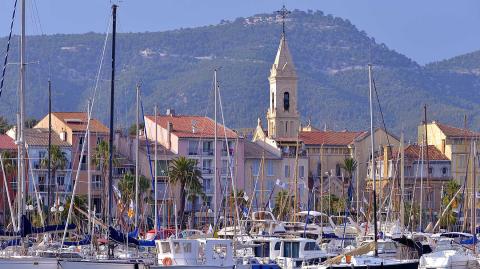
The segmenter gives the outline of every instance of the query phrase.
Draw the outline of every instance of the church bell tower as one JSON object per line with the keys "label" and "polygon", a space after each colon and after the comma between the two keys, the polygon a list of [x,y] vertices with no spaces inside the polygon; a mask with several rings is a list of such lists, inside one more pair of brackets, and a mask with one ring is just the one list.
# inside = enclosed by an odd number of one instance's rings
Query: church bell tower
{"label": "church bell tower", "polygon": [[282,138],[287,138],[296,139],[298,134],[300,125],[299,114],[297,108],[297,81],[298,79],[286,39],[284,22],[287,11],[282,9],[281,13],[283,18],[283,30],[275,60],[270,71],[269,82],[270,86],[269,95],[270,100],[267,114],[268,130],[268,136],[273,139]]}

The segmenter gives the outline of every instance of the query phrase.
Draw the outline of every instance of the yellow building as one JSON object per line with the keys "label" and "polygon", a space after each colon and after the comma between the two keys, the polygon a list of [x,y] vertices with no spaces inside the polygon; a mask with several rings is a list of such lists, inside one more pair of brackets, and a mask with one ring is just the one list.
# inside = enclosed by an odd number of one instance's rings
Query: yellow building
{"label": "yellow building", "polygon": [[[474,132],[470,130],[451,126],[436,121],[426,124],[426,134],[428,145],[433,145],[443,153],[451,162],[451,172],[452,178],[462,184],[464,182],[468,167],[469,181],[471,182],[473,171],[473,158],[474,152],[473,147],[476,143],[478,153],[480,148],[477,142],[480,137],[480,133]],[[425,138],[425,125],[422,124],[418,126],[418,144],[424,144]],[[476,174],[477,182],[479,182],[480,169],[477,161],[476,168]]]}

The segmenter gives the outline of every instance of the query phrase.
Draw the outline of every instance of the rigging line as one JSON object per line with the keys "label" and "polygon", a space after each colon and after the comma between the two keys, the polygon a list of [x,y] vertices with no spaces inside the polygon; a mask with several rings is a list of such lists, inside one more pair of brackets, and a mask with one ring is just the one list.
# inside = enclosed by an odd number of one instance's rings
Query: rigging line
{"label": "rigging line", "polygon": [[372,78],[372,82],[376,97],[379,108],[379,109],[381,116],[383,126],[386,133],[387,142],[389,147],[391,147],[391,144],[389,140],[389,134],[387,130],[384,118],[383,110],[380,102],[378,93],[377,91],[375,79]]}
{"label": "rigging line", "polygon": [[15,0],[11,20],[9,36],[8,37],[6,50],[5,55],[3,68],[2,72],[2,76],[0,84],[0,98],[2,93],[2,92],[4,84],[5,75],[6,73],[6,69],[8,62],[8,58],[10,47],[11,40],[13,29],[15,18],[16,9],[18,0]]}
{"label": "rigging line", "polygon": [[[103,47],[98,71],[93,91],[91,100],[92,100],[90,108],[87,112],[87,120],[86,131],[84,135],[84,141],[88,140],[87,139],[87,134],[90,127],[92,113],[95,102],[95,97],[97,92],[99,81],[100,76],[105,55],[109,32],[110,27],[112,18],[110,18],[105,36],[104,46]],[[69,220],[70,221],[74,203],[72,202],[69,207],[62,238],[62,246],[64,242],[66,237]],[[75,183],[73,187],[71,201],[74,201],[74,199],[78,183],[79,176],[81,165],[78,165],[75,177]],[[88,143],[83,143],[82,146],[79,164],[83,161],[85,150],[85,145]]]}

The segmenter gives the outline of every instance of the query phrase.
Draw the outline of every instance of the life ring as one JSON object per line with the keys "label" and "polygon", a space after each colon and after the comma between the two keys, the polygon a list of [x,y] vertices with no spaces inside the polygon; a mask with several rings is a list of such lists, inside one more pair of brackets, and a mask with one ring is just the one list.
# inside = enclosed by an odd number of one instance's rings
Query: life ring
{"label": "life ring", "polygon": [[169,257],[165,257],[164,259],[163,257],[162,263],[163,265],[168,266],[172,265],[172,259]]}

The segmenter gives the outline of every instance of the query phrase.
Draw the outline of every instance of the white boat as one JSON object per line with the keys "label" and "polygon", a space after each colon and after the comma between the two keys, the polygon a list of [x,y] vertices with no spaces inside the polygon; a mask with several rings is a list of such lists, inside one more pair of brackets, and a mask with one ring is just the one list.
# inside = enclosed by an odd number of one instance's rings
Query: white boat
{"label": "white boat", "polygon": [[434,252],[427,254],[422,255],[419,262],[419,268],[423,269],[438,268],[472,269],[480,268],[480,265],[478,261],[476,256],[469,250],[462,246],[455,243],[452,238],[440,238],[437,242]]}
{"label": "white boat", "polygon": [[270,235],[281,234],[287,232],[282,222],[278,221],[271,212],[267,211],[257,211],[252,213],[252,219],[250,220],[251,226],[250,230],[250,234],[255,235]]}
{"label": "white boat", "polygon": [[151,269],[169,267],[180,269],[198,268],[213,269],[219,269],[234,268],[233,250],[233,245],[231,240],[225,239],[208,238],[196,239],[180,239],[171,238],[164,240],[155,240],[157,251],[157,261],[158,265],[150,266]]}
{"label": "white boat", "polygon": [[274,244],[274,253],[276,256],[275,260],[279,266],[283,269],[290,269],[301,268],[304,266],[311,264],[318,264],[323,261],[335,255],[330,254],[326,251],[321,249],[319,245],[315,240],[306,238],[293,238],[291,239],[282,239]]}

